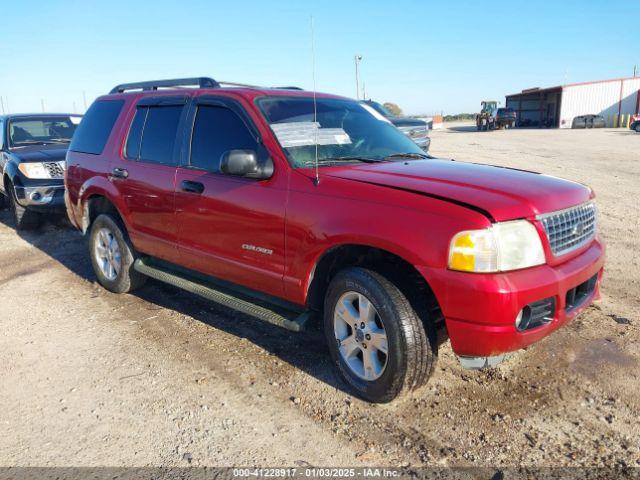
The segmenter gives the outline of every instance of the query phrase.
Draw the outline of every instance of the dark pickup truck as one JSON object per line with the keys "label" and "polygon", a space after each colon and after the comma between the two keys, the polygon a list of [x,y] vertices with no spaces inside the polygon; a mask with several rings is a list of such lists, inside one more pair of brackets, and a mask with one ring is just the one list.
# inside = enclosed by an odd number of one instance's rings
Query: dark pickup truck
{"label": "dark pickup truck", "polygon": [[64,214],[64,183],[65,157],[69,143],[77,126],[80,122],[82,116],[67,114],[13,114],[0,117],[0,195],[0,208],[8,205],[12,211],[17,229],[32,229],[39,226],[44,215],[54,213]]}
{"label": "dark pickup truck", "polygon": [[394,115],[380,103],[370,100],[366,100],[361,103],[370,107],[389,121],[425,151],[428,151],[430,146],[431,140],[429,136],[428,124],[424,121],[419,119],[404,117],[399,117]]}

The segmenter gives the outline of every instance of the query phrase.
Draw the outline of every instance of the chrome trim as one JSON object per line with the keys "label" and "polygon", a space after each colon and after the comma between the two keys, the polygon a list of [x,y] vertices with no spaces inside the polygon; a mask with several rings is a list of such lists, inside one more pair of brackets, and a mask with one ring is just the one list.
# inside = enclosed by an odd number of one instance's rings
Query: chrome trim
{"label": "chrome trim", "polygon": [[545,232],[548,243],[554,256],[558,257],[571,252],[591,242],[596,236],[598,220],[598,214],[596,205],[592,200],[578,205],[560,210],[543,214],[537,215],[536,219],[541,222]]}
{"label": "chrome trim", "polygon": [[[49,186],[46,185],[42,186],[29,187],[19,186],[14,186],[16,193],[15,197],[20,205],[24,206],[41,205],[47,205],[52,201],[56,191],[65,189],[64,185],[59,185]],[[34,199],[34,194],[38,194],[40,196]],[[17,194],[19,190],[23,194],[21,195]]]}

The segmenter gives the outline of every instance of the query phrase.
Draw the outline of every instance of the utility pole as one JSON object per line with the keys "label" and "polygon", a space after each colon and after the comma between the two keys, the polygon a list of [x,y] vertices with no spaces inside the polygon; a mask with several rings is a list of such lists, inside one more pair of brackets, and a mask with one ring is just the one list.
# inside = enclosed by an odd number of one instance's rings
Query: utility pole
{"label": "utility pole", "polygon": [[44,99],[41,98],[41,104],[43,114],[45,112],[45,108]]}
{"label": "utility pole", "polygon": [[86,113],[87,108],[86,93],[84,90],[83,90],[82,94],[83,96],[84,109]]}
{"label": "utility pole", "polygon": [[360,100],[360,94],[359,73],[359,64],[362,59],[362,55],[355,55],[354,59],[355,63],[355,67],[356,87],[356,99]]}
{"label": "utility pole", "polygon": [[637,65],[634,65],[633,74],[634,79],[637,75]]}
{"label": "utility pole", "polygon": [[5,114],[4,101],[1,95],[0,97],[0,104],[2,112],[2,114]]}

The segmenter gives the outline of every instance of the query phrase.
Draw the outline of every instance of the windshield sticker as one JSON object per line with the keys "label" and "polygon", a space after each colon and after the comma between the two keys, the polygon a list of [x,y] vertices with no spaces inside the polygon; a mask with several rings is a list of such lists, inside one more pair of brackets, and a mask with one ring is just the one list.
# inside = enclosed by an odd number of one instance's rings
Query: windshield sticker
{"label": "windshield sticker", "polygon": [[352,144],[351,140],[348,134],[341,128],[322,128],[318,122],[292,122],[288,123],[282,123],[270,124],[282,147],[285,148],[316,145],[337,145]]}

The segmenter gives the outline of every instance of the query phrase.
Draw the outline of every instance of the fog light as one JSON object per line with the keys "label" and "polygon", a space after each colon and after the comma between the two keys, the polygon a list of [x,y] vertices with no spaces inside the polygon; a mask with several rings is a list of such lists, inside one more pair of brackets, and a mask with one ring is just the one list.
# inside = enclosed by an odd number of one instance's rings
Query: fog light
{"label": "fog light", "polygon": [[521,310],[516,317],[515,321],[515,325],[517,329],[520,329],[520,325],[523,317],[523,311]]}
{"label": "fog light", "polygon": [[531,318],[531,309],[529,305],[527,305],[519,312],[515,320],[515,325],[517,330],[522,331],[528,329]]}
{"label": "fog light", "polygon": [[33,201],[37,201],[36,202],[41,200],[42,196],[39,192],[33,192],[30,197]]}

